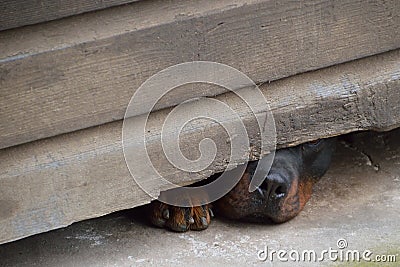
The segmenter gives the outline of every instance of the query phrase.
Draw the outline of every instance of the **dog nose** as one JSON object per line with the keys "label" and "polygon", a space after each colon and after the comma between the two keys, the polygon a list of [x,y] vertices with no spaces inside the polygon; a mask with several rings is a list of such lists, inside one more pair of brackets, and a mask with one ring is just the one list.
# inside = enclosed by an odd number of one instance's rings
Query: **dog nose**
{"label": "dog nose", "polygon": [[264,181],[260,187],[264,190],[265,194],[264,196],[269,200],[276,199],[280,199],[286,196],[289,186],[283,177],[279,174],[269,174]]}

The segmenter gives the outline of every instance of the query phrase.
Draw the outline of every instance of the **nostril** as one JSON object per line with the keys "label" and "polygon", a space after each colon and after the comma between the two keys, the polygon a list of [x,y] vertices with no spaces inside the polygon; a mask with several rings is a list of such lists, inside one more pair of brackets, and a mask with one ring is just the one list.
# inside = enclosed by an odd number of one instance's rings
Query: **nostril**
{"label": "nostril", "polygon": [[274,197],[276,198],[280,198],[285,196],[286,194],[286,186],[282,185],[278,185],[275,190],[274,193]]}

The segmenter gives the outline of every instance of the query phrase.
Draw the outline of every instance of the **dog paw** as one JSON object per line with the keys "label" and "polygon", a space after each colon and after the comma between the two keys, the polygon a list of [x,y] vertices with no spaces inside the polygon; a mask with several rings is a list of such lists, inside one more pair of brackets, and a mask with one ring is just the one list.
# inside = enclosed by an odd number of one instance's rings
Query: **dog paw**
{"label": "dog paw", "polygon": [[150,220],[152,224],[158,227],[165,228],[178,232],[184,232],[190,230],[202,230],[206,229],[209,225],[213,216],[213,213],[211,209],[210,205],[206,204],[207,205],[188,207],[179,207],[166,204],[158,201],[155,201],[150,204]]}

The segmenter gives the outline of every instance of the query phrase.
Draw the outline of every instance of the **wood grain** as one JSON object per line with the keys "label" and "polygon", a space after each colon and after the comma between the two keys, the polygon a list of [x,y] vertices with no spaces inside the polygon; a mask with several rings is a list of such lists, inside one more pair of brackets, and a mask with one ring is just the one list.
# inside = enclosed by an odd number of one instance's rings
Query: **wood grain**
{"label": "wood grain", "polygon": [[[34,234],[62,227],[74,222],[103,215],[115,211],[148,203],[152,199],[140,189],[131,177],[124,160],[121,141],[122,122],[118,121],[112,123],[0,150],[0,243],[8,242]],[[388,130],[400,126],[400,49],[391,52],[264,84],[260,88],[270,103],[275,119],[278,136],[278,147],[292,146],[307,141],[359,130]],[[163,154],[160,139],[161,125],[171,109],[165,109],[153,113],[149,120],[147,146],[152,163],[166,177],[177,184],[187,184],[209,176],[224,169],[227,164],[226,160],[229,156],[229,143],[224,129],[214,122],[207,120],[200,120],[180,134],[182,153],[190,158],[198,155],[197,145],[205,137],[212,138],[218,147],[218,153],[215,161],[206,169],[197,173],[185,173],[171,166]],[[232,93],[226,93],[215,98],[232,107],[246,124],[251,144],[251,160],[260,157],[256,122],[245,104]],[[147,178],[153,193],[170,188],[149,174]],[[201,102],[191,102],[186,107],[188,115],[192,112],[195,104],[201,105]],[[249,154],[242,156],[236,164],[244,162]]]}
{"label": "wood grain", "polygon": [[[240,0],[204,1],[142,1],[129,5],[81,15],[38,25],[0,32],[0,148],[8,147],[122,119],[127,105],[134,92],[147,78],[166,67],[179,63],[196,60],[205,60],[223,63],[238,69],[257,82],[265,82],[387,51],[400,47],[400,2],[395,0],[379,1],[350,0],[340,1],[315,0],[303,1],[280,0],[246,1]],[[221,88],[210,90],[206,88],[197,90],[179,90],[159,102],[156,109],[171,107],[187,99],[199,96],[213,96],[225,92]],[[143,102],[152,102],[155,95],[149,92]]]}
{"label": "wood grain", "polygon": [[49,21],[83,13],[97,10],[138,1],[139,0],[109,0],[105,1],[85,0],[59,1],[49,0],[20,0],[16,1],[12,0],[2,0],[0,3],[0,31],[13,28]]}

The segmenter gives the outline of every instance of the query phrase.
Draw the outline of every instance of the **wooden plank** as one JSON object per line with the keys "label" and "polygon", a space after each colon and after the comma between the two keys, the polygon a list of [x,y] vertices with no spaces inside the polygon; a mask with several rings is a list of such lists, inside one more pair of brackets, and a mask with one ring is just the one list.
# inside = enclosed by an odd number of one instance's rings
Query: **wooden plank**
{"label": "wooden plank", "polygon": [[13,28],[39,23],[79,14],[86,12],[98,10],[113,6],[125,4],[138,1],[139,0],[109,0],[105,1],[85,0],[58,1],[50,0],[20,0],[16,1],[12,0],[4,0],[0,2],[0,31]]}
{"label": "wooden plank", "polygon": [[[0,150],[0,244],[34,234],[65,226],[73,222],[148,203],[150,199],[135,183],[129,173],[124,160],[121,142],[122,123],[119,121],[79,131]],[[388,130],[400,126],[400,49],[391,52],[316,71],[295,76],[262,85],[260,89],[269,100],[275,119],[278,136],[278,147],[289,146],[322,137],[332,136],[358,130]],[[218,157],[206,170],[196,173],[188,174],[173,168],[163,155],[160,140],[160,131],[162,123],[170,110],[162,110],[154,113],[149,120],[149,128],[148,151],[153,163],[162,174],[180,184],[186,184],[204,178],[215,172],[223,170],[227,163],[225,159],[229,156],[229,146],[224,129],[211,121],[200,121],[188,131],[180,132],[182,153],[191,155],[196,152],[199,141],[206,137],[212,138],[218,146]],[[228,104],[241,116],[247,127],[252,147],[252,152],[258,151],[256,122],[244,103],[235,97],[233,93],[226,93],[215,98]],[[161,188],[170,188],[149,175],[148,182],[157,194]],[[190,102],[186,107],[188,113],[192,113],[194,105],[201,105],[201,102]],[[260,155],[256,153],[251,153],[253,159],[257,159]],[[248,155],[244,155],[237,164],[245,161]]]}
{"label": "wooden plank", "polygon": [[[129,100],[137,88],[150,76],[167,67],[178,63],[196,60],[205,60],[223,63],[238,69],[257,82],[269,81],[386,51],[400,47],[400,2],[395,0],[384,1],[380,4],[374,1],[352,0],[339,1],[315,0],[303,1],[279,0],[245,1],[241,0],[201,1],[141,1],[135,4],[86,14],[35,26],[0,32],[0,148],[11,146],[122,119]],[[204,90],[177,91],[158,103],[157,109],[169,107],[186,99],[201,95],[218,95],[224,90]],[[143,102],[150,101],[153,96],[151,91]]]}

